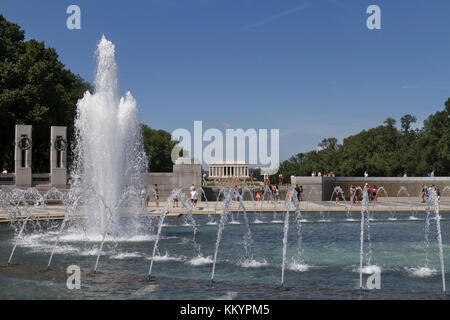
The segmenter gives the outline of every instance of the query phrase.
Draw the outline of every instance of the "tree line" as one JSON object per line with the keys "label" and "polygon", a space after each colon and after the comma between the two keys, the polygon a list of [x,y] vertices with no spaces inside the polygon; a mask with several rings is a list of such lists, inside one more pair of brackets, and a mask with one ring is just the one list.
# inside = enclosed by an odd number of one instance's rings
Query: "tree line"
{"label": "tree line", "polygon": [[310,176],[312,172],[333,172],[338,176],[362,176],[366,170],[372,176],[402,176],[406,173],[410,176],[424,176],[433,171],[436,176],[450,176],[450,98],[445,102],[445,108],[429,116],[424,122],[422,128],[412,129],[411,125],[416,122],[416,117],[410,114],[404,115],[400,120],[400,128],[396,128],[396,120],[392,118],[387,118],[382,125],[372,129],[364,130],[357,134],[344,139],[342,144],[338,144],[337,138],[325,138],[318,145],[319,149],[305,153],[298,153],[280,164],[279,172],[286,178],[296,174],[300,176]]}

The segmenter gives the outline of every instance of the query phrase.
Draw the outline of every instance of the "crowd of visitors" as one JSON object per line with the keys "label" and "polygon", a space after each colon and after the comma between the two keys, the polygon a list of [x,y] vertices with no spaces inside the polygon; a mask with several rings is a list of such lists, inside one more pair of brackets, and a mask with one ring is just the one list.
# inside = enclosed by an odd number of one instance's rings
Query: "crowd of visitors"
{"label": "crowd of visitors", "polygon": [[335,173],[334,172],[330,172],[328,173],[324,172],[323,175],[321,172],[317,172],[313,171],[311,174],[312,177],[335,177]]}

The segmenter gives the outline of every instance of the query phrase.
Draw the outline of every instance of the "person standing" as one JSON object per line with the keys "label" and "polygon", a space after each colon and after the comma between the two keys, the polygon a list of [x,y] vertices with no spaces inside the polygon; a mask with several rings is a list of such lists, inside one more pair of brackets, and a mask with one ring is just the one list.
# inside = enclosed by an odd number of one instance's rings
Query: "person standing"
{"label": "person standing", "polygon": [[334,192],[335,202],[338,203],[339,201],[339,190],[335,190]]}
{"label": "person standing", "polygon": [[298,184],[296,184],[295,190],[297,194],[297,198],[299,202],[300,200],[301,195],[300,192],[300,188]]}
{"label": "person standing", "polygon": [[280,187],[276,186],[274,191],[276,202],[277,204],[279,200],[279,188]]}
{"label": "person standing", "polygon": [[147,190],[147,186],[145,186],[141,191],[141,206],[143,207],[145,202],[145,205],[148,206],[148,201]]}
{"label": "person standing", "polygon": [[194,187],[191,192],[191,199],[193,207],[196,207],[198,199],[198,191],[194,188],[196,187]]}
{"label": "person standing", "polygon": [[4,167],[2,170],[2,174],[7,174],[8,172]]}
{"label": "person standing", "polygon": [[425,198],[427,191],[427,187],[423,184],[421,184],[421,193],[422,203],[425,203]]}
{"label": "person standing", "polygon": [[369,175],[367,171],[364,172],[364,176],[366,179]]}
{"label": "person standing", "polygon": [[154,188],[155,196],[156,207],[159,207],[159,195],[158,186],[156,183]]}
{"label": "person standing", "polygon": [[178,207],[178,198],[176,195],[173,199],[173,208]]}

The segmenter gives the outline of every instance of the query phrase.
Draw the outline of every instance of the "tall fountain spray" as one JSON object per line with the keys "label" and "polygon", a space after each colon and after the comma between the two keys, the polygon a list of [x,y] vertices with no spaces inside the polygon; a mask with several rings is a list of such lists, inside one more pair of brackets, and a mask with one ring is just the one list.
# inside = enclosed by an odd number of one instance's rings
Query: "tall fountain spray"
{"label": "tall fountain spray", "polygon": [[72,175],[73,185],[78,186],[85,190],[91,190],[83,195],[82,205],[86,207],[87,216],[86,225],[88,236],[98,236],[107,233],[113,236],[119,235],[124,236],[124,231],[120,227],[119,217],[121,209],[118,204],[125,195],[129,195],[126,202],[127,206],[139,208],[139,199],[137,190],[142,186],[140,181],[141,173],[146,171],[147,165],[147,159],[143,147],[136,101],[128,91],[124,97],[120,97],[118,74],[118,70],[115,58],[115,45],[103,36],[98,45],[96,53],[97,57],[97,64],[94,93],[86,92],[83,98],[77,103],[77,115],[75,123],[76,134],[75,163]]}

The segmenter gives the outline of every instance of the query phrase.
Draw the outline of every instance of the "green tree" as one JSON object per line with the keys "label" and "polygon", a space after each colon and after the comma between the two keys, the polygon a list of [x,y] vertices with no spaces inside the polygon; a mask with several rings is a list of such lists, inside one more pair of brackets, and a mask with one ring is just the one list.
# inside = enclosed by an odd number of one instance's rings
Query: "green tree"
{"label": "green tree", "polygon": [[337,143],[337,139],[333,137],[331,138],[327,138],[322,140],[318,145],[318,146],[324,150],[329,150],[334,151],[336,150],[338,145]]}
{"label": "green tree", "polygon": [[411,115],[412,114],[405,114],[401,119],[401,124],[402,132],[405,133],[409,132],[411,124],[416,122],[416,117]]}
{"label": "green tree", "polygon": [[149,158],[149,172],[172,172],[173,168],[173,163],[171,157],[171,153],[173,149],[177,143],[171,140],[171,134],[163,130],[156,130],[151,128],[144,124],[142,124],[141,127],[143,138],[144,147],[147,154]]}
{"label": "green tree", "polygon": [[395,126],[396,122],[396,120],[390,117],[388,117],[384,122],[388,127],[393,128]]}

